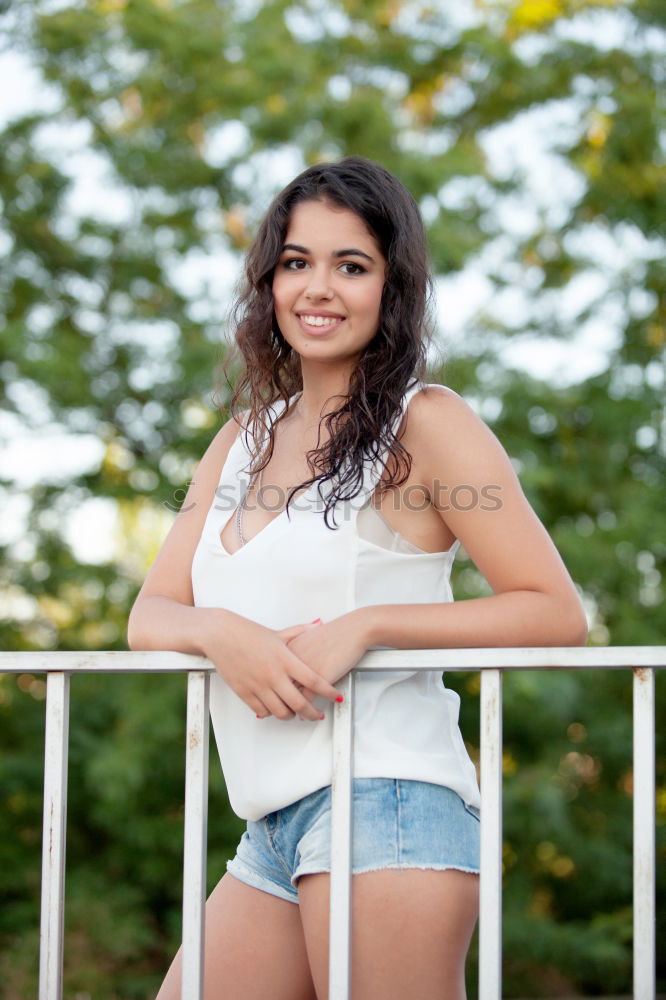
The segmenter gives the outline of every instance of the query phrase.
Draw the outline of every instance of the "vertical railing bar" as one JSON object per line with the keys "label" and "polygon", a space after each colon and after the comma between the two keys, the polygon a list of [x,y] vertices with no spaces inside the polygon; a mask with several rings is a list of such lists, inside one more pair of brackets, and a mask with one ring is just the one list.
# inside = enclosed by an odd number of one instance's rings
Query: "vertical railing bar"
{"label": "vertical railing bar", "polygon": [[500,669],[486,668],[481,671],[480,710],[481,714],[480,778],[481,794],[481,858],[479,936],[479,1000],[501,1000],[502,990],[502,673]]}
{"label": "vertical railing bar", "polygon": [[63,945],[67,788],[70,677],[66,672],[51,672],[47,678],[43,820],[42,867],[40,941],[39,1000],[61,1000],[63,985]]}
{"label": "vertical railing bar", "polygon": [[633,919],[634,999],[639,1000],[654,1000],[656,988],[655,882],[656,878],[655,831],[655,670],[648,668],[635,668],[633,672]]}
{"label": "vertical railing bar", "polygon": [[352,789],[354,672],[350,671],[337,686],[345,701],[334,707],[331,831],[331,861],[329,939],[329,1000],[349,1000],[351,979],[351,885],[353,798]]}
{"label": "vertical railing bar", "polygon": [[181,996],[190,1000],[203,1000],[204,962],[208,790],[209,738],[209,702],[210,676],[207,671],[193,671],[188,674],[184,838],[182,976]]}

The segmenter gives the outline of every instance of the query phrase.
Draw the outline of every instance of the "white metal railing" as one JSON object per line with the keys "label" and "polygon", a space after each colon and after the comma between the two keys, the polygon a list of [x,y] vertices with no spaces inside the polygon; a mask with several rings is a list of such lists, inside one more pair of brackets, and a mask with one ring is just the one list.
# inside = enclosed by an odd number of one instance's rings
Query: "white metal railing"
{"label": "white metal railing", "polygon": [[[338,684],[345,700],[334,708],[329,1000],[348,1000],[350,993],[351,955],[350,920],[354,674],[359,670],[407,670],[481,671],[481,865],[479,937],[479,1000],[501,1000],[502,820],[502,672],[510,669],[633,669],[634,960],[634,1000],[655,1000],[655,669],[666,668],[666,646],[639,647],[406,650],[374,651],[366,654],[352,673]],[[203,962],[208,780],[208,712],[210,675],[215,667],[205,658],[172,652],[1,652],[0,673],[47,673],[39,1000],[62,1000],[65,840],[69,698],[70,675],[84,673],[188,673],[183,886],[183,945],[182,1000],[200,1000],[203,995]]]}

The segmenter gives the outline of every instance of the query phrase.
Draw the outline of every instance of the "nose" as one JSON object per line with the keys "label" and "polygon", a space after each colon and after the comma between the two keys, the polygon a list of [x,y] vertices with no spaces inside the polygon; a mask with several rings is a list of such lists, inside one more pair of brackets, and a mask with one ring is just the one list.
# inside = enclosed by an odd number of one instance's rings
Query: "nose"
{"label": "nose", "polygon": [[330,299],[333,295],[328,278],[328,274],[325,268],[314,267],[310,270],[308,283],[304,293],[306,298],[311,300]]}

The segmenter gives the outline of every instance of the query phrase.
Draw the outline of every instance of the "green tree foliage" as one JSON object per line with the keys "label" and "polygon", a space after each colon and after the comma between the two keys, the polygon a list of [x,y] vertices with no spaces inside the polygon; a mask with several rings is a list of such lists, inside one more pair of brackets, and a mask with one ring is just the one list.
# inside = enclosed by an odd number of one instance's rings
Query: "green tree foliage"
{"label": "green tree foliage", "polygon": [[[224,321],[237,261],[272,194],[304,164],[351,153],[374,157],[399,175],[423,206],[446,319],[450,278],[473,266],[491,290],[433,375],[474,401],[514,458],[525,488],[585,596],[596,645],[663,642],[664,347],[663,130],[656,94],[663,77],[665,11],[659,0],[512,0],[429,5],[415,0],[78,0],[18,0],[0,7],[5,49],[24,57],[40,76],[44,105],[5,122],[0,143],[0,387],[4,436],[66,432],[61,473],[25,488],[26,531],[3,546],[1,645],[14,650],[123,648],[127,610],[192,470],[219,422],[211,398],[214,368],[224,355]],[[610,673],[516,674],[505,684],[505,995],[596,995],[629,990],[631,962],[631,753],[629,677]],[[151,995],[178,939],[182,816],[183,682],[172,678],[86,677],[73,683],[68,845],[66,996],[141,998]],[[0,870],[0,977],[7,1000],[23,1000],[36,992],[44,682],[25,675],[0,677]],[[517,363],[530,342],[571,343],[595,322],[616,332],[606,369],[586,378],[575,366],[547,383]],[[116,503],[120,535],[114,556],[101,564],[78,559],[62,527],[71,511],[90,497]],[[215,763],[211,781],[209,871],[212,888],[240,834]],[[538,192],[524,158],[534,122],[545,122],[550,158]],[[473,754],[478,744],[477,677],[452,677],[464,696],[462,723]],[[463,558],[456,567],[455,594],[464,599],[485,591],[476,570]],[[663,863],[666,798],[663,745],[658,756],[658,844]],[[90,437],[101,443],[100,459],[75,476],[67,469]],[[659,865],[660,931],[664,930],[664,864]],[[219,388],[223,417],[230,387]]]}

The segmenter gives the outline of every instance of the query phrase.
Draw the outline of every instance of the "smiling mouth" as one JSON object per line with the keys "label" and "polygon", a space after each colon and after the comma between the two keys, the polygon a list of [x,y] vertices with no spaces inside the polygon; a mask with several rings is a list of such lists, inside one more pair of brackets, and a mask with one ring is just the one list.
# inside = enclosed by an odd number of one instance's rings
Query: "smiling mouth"
{"label": "smiling mouth", "polygon": [[314,314],[309,314],[299,313],[298,317],[302,323],[313,328],[324,329],[332,327],[343,321],[344,317],[340,316],[326,316]]}

